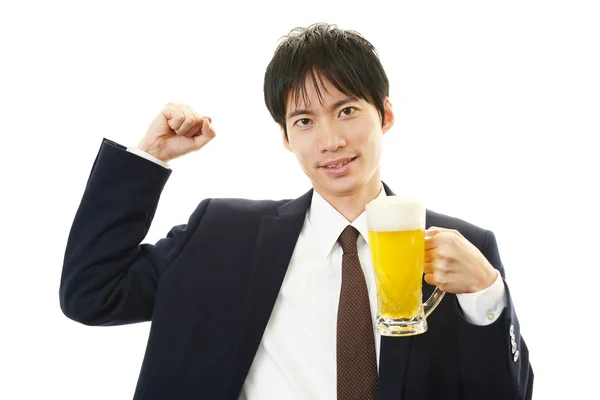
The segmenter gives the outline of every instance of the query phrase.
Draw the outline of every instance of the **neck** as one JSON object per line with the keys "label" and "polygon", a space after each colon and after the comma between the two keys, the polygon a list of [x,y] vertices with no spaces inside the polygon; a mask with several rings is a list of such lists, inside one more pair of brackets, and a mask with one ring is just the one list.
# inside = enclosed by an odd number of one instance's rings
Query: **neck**
{"label": "neck", "polygon": [[378,179],[360,188],[354,192],[346,195],[338,195],[322,191],[315,188],[318,193],[340,213],[351,223],[359,216],[363,213],[367,204],[378,196],[383,189],[380,180]]}

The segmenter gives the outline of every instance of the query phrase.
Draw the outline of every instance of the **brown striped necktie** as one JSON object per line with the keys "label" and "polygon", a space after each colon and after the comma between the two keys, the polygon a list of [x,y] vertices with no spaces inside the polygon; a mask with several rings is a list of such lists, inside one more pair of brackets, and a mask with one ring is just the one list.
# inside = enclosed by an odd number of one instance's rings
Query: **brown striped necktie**
{"label": "brown striped necktie", "polygon": [[359,233],[355,228],[349,225],[344,230],[340,236],[339,241],[343,251],[342,264],[342,280],[338,310],[337,333],[337,400],[367,400],[376,399],[378,390],[378,379],[373,325],[367,288],[365,278],[360,263],[357,250],[357,241]]}

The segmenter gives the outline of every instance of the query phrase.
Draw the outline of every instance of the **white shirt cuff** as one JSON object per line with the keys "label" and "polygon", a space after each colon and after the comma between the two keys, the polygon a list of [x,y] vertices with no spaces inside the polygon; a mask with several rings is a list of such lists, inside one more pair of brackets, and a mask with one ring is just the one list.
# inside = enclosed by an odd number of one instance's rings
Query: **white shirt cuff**
{"label": "white shirt cuff", "polygon": [[140,149],[137,147],[127,147],[127,151],[137,155],[148,160],[160,165],[165,168],[168,169],[170,168],[168,163],[165,162]]}
{"label": "white shirt cuff", "polygon": [[457,298],[466,320],[472,324],[480,326],[490,325],[498,319],[503,310],[506,305],[506,293],[503,280],[497,270],[497,277],[494,283],[489,287],[478,292],[473,293],[457,294]]}

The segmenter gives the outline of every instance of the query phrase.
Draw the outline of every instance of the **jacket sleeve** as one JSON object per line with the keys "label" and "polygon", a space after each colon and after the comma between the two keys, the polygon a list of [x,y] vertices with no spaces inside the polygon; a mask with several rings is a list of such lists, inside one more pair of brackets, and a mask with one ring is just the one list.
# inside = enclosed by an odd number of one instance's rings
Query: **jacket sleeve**
{"label": "jacket sleeve", "polygon": [[86,325],[120,325],[151,320],[157,283],[161,273],[178,255],[187,242],[200,220],[209,201],[205,200],[199,205],[186,224],[173,227],[166,237],[154,244],[140,244],[148,232],[163,188],[172,171],[126,151],[124,147],[105,139],[96,158],[68,237],[59,290],[60,305],[64,314],[71,319]]}
{"label": "jacket sleeve", "polygon": [[461,377],[463,385],[464,398],[471,400],[487,399],[518,400],[530,400],[532,396],[533,381],[534,375],[529,359],[528,349],[521,334],[519,322],[512,302],[495,236],[491,231],[486,231],[482,252],[493,266],[498,269],[503,279],[506,291],[507,305],[504,309],[501,316],[492,324],[485,326],[479,326],[471,324],[463,317],[458,302],[456,302],[457,311],[459,318],[457,329],[461,352]]}

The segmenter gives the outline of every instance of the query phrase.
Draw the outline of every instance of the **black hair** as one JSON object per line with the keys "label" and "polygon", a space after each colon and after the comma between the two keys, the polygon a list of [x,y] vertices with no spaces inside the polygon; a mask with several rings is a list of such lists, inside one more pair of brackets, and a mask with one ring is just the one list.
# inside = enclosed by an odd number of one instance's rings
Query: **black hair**
{"label": "black hair", "polygon": [[285,122],[286,101],[288,94],[292,92],[297,106],[300,94],[307,105],[308,96],[306,87],[309,75],[321,103],[322,97],[318,84],[324,77],[341,92],[348,96],[353,95],[374,105],[380,114],[383,127],[384,115],[384,98],[389,95],[389,81],[380,61],[375,47],[361,35],[355,31],[339,29],[335,24],[317,23],[305,28],[299,27],[292,29],[287,36],[283,37],[278,45],[265,73],[264,84],[264,95],[266,106],[276,122],[283,127],[286,137],[287,133]]}

